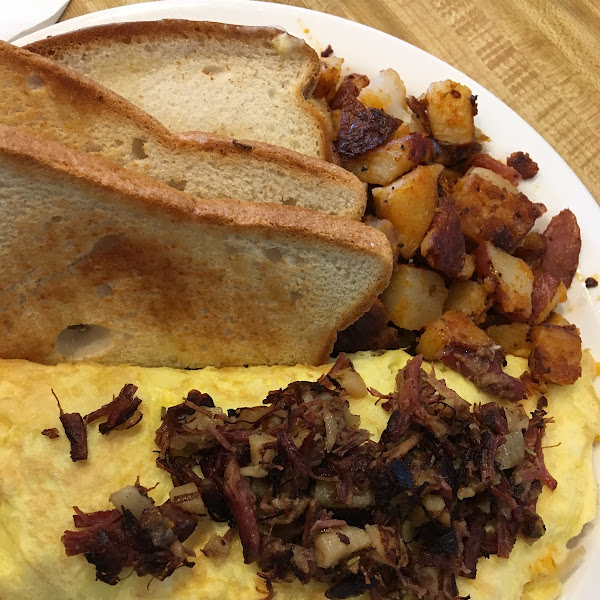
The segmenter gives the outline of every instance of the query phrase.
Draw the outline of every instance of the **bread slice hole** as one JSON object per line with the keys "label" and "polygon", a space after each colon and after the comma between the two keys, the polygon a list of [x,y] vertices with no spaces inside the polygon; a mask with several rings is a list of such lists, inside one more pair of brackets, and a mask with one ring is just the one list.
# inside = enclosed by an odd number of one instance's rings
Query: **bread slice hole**
{"label": "bread slice hole", "polygon": [[110,285],[105,283],[98,286],[97,286],[95,291],[97,296],[100,298],[105,298],[109,297],[113,294],[113,290],[111,286]]}
{"label": "bread slice hole", "polygon": [[31,74],[26,79],[26,85],[27,89],[32,90],[37,90],[42,88],[46,85],[43,79],[39,74]]}
{"label": "bread slice hole", "polygon": [[90,143],[84,146],[84,150],[88,153],[98,153],[102,152],[103,148],[100,144]]}
{"label": "bread slice hole", "polygon": [[287,198],[283,200],[282,203],[286,205],[293,206],[297,205],[297,199],[293,198]]}
{"label": "bread slice hole", "polygon": [[276,248],[267,248],[262,251],[264,255],[271,263],[280,263],[284,262],[284,259],[280,249]]}
{"label": "bread slice hole", "polygon": [[290,297],[293,302],[297,302],[298,301],[302,298],[302,294],[300,292],[296,291],[291,291],[290,293]]}
{"label": "bread slice hole", "polygon": [[106,328],[102,326],[93,324],[79,324],[75,325],[71,325],[64,329],[58,334],[55,346],[58,353],[68,360],[81,360],[95,357],[101,355],[112,346],[112,342],[110,331]]}
{"label": "bread slice hole", "polygon": [[203,67],[202,71],[205,75],[212,76],[225,71],[225,68],[221,66],[217,65],[210,65],[210,64]]}
{"label": "bread slice hole", "polygon": [[133,138],[131,150],[132,154],[135,159],[145,159],[149,157],[144,150],[144,146],[147,140],[141,139],[143,138]]}
{"label": "bread slice hole", "polygon": [[170,187],[183,192],[184,191],[185,191],[187,184],[187,180],[178,180],[172,179],[166,182]]}

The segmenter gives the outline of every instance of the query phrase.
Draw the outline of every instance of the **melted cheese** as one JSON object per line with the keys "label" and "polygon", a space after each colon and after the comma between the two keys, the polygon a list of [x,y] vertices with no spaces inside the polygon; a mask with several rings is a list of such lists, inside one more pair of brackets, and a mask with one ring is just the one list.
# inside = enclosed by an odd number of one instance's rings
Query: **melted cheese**
{"label": "melted cheese", "polygon": [[[27,600],[37,597],[53,600],[109,598],[114,599],[231,600],[264,598],[265,584],[257,577],[255,565],[244,565],[239,541],[235,540],[230,558],[219,569],[199,551],[213,532],[224,532],[226,525],[203,520],[185,545],[197,551],[194,569],[180,569],[163,583],[133,575],[112,588],[94,580],[94,568],[81,556],[67,558],[60,539],[64,529],[73,529],[72,505],[91,511],[111,508],[107,498],[114,491],[139,479],[147,488],[159,483],[151,494],[158,504],[165,500],[172,485],[169,476],[155,466],[154,433],[160,422],[161,407],[175,405],[193,388],[210,394],[217,404],[227,408],[256,405],[271,391],[296,380],[315,380],[328,368],[296,367],[208,368],[196,371],[101,366],[90,364],[43,366],[22,361],[0,361],[0,598]],[[549,414],[555,417],[544,438],[546,465],[559,483],[555,492],[544,489],[537,507],[547,526],[547,533],[531,546],[519,539],[509,559],[480,559],[476,581],[459,580],[460,594],[470,594],[473,600],[551,600],[561,592],[558,574],[571,559],[566,545],[596,513],[596,490],[591,459],[593,439],[600,433],[600,406],[591,386],[595,365],[588,355],[584,367],[584,376],[573,386],[552,389],[549,396]],[[135,428],[101,437],[96,426],[88,426],[89,461],[74,463],[69,459],[69,445],[58,420],[58,410],[50,388],[59,396],[64,411],[85,414],[109,401],[125,383],[136,383],[144,417]],[[368,385],[385,393],[394,389],[396,372],[405,365],[408,356],[400,350],[375,356],[365,353],[354,356],[352,360]],[[389,417],[370,397],[352,401],[351,410],[361,416],[361,423],[378,439]],[[458,375],[438,365],[435,372],[468,401],[484,402],[491,399]],[[277,600],[323,598],[323,585],[276,584]],[[56,426],[62,435],[54,441],[41,435],[41,430]],[[508,369],[518,375],[526,366],[522,359],[512,359]],[[577,497],[578,511],[573,510],[572,498]]]}

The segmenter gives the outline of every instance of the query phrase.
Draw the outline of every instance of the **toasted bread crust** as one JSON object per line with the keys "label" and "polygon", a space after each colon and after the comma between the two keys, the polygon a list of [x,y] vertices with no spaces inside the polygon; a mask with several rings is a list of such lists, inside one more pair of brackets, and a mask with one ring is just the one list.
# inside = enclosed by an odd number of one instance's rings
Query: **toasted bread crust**
{"label": "toasted bread crust", "polygon": [[[24,46],[27,50],[49,58],[56,58],[62,53],[69,53],[81,48],[91,49],[100,48],[116,43],[130,43],[132,38],[142,38],[148,40],[159,40],[168,38],[201,39],[212,37],[220,39],[234,39],[244,44],[273,44],[275,39],[286,32],[273,27],[255,27],[209,22],[168,19],[157,21],[146,21],[121,23],[95,26],[47,38]],[[319,126],[320,136],[321,158],[330,162],[335,162],[332,141],[332,128],[323,110],[319,109],[314,100],[306,101],[316,86],[320,73],[320,60],[316,52],[302,40],[288,35],[295,52],[300,54],[307,60],[303,80],[296,91],[298,100],[304,100],[303,105],[304,109]]]}
{"label": "toasted bread crust", "polygon": [[[57,107],[77,106],[84,115],[93,118],[99,118],[107,111],[121,119],[127,119],[150,138],[154,138],[165,147],[173,151],[197,153],[198,160],[202,160],[202,153],[217,153],[231,158],[236,157],[244,161],[252,160],[281,166],[291,170],[299,177],[310,175],[346,188],[355,199],[353,204],[343,216],[360,220],[366,205],[366,195],[362,184],[354,175],[339,166],[286,149],[255,141],[238,143],[231,138],[200,132],[193,132],[173,135],[158,121],[117,94],[70,69],[42,56],[0,41],[0,73],[3,65],[7,65],[12,72],[21,74],[23,80],[34,73],[41,76]],[[39,134],[63,143],[65,139],[54,135],[50,128],[44,126],[44,120],[39,113],[33,115],[31,121],[37,123]],[[11,122],[8,116],[11,111],[5,109],[4,116],[0,113],[0,122],[30,130],[30,123],[17,113],[17,118]],[[0,98],[0,110],[4,107]]]}
{"label": "toasted bread crust", "polygon": [[[304,361],[317,364],[325,362],[335,340],[336,332],[350,324],[366,311],[388,283],[392,266],[391,249],[385,235],[360,223],[340,218],[327,216],[305,209],[267,204],[254,204],[225,200],[207,200],[201,202],[147,177],[130,172],[100,159],[73,151],[59,144],[25,135],[12,128],[0,126],[0,153],[25,174],[32,173],[46,181],[54,181],[87,196],[99,190],[98,202],[103,202],[105,197],[124,214],[144,213],[156,220],[157,228],[168,217],[169,225],[184,228],[190,225],[206,226],[223,228],[224,235],[266,240],[276,243],[316,246],[336,252],[339,260],[340,249],[347,251],[346,262],[351,265],[356,257],[372,256],[372,271],[362,275],[370,279],[356,298],[339,298],[344,307],[320,340],[316,339],[310,355]],[[112,264],[130,264],[141,272],[145,269],[165,277],[165,284],[185,290],[185,278],[173,279],[173,265],[168,261],[160,263],[164,255],[160,246],[148,247],[148,259],[142,247],[126,247],[108,258],[101,268],[110,270]],[[11,343],[7,341],[3,356],[49,362],[56,361],[53,347],[54,339],[48,339],[25,351],[16,341],[15,351],[10,350]],[[215,356],[213,364],[220,365],[234,364],[225,356]],[[166,361],[162,363],[171,366],[199,366]],[[139,364],[149,364],[141,356]],[[285,340],[277,340],[279,344],[286,344]],[[275,358],[267,362],[282,362]],[[7,339],[15,337],[13,331]],[[166,304],[161,318],[165,317]],[[273,341],[265,339],[267,345]]]}

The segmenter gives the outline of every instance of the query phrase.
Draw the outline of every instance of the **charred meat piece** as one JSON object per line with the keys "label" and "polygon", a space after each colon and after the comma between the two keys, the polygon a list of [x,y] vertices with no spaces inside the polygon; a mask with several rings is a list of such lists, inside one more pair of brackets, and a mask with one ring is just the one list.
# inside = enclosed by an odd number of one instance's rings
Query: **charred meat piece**
{"label": "charred meat piece", "polygon": [[60,414],[59,418],[64,429],[66,435],[70,443],[70,457],[73,462],[80,460],[87,460],[88,456],[87,433],[85,424],[82,416],[78,413],[65,413],[62,408],[59,400],[53,390],[51,390],[57,402]]}
{"label": "charred meat piece", "polygon": [[100,434],[107,435],[114,429],[129,429],[141,421],[142,415],[138,408],[142,401],[135,396],[138,388],[132,384],[126,384],[115,398],[109,403],[87,415],[85,418],[85,423],[91,423],[100,418],[107,417],[107,420],[99,425]]}
{"label": "charred meat piece", "polygon": [[430,227],[421,244],[421,252],[431,267],[449,277],[456,278],[462,270],[465,260],[465,240],[461,230],[461,224],[457,213],[451,201],[446,200],[441,202],[435,213]]}
{"label": "charred meat piece", "polygon": [[541,265],[542,269],[554,275],[563,282],[565,286],[569,288],[577,268],[581,246],[580,230],[575,216],[570,210],[566,209],[552,218],[543,235],[547,245]]}
{"label": "charred meat piece", "polygon": [[65,531],[61,539],[68,557],[83,553],[88,562],[96,566],[96,578],[112,586],[118,583],[123,569],[133,568],[138,576],[150,575],[162,581],[181,566],[192,567],[193,563],[187,560],[195,554],[180,543],[195,529],[197,522],[192,520],[193,527],[187,527],[185,535],[181,535],[181,523],[192,518],[188,515],[174,514],[178,511],[183,512],[168,502],[157,508],[145,489],[137,482],[135,486],[129,486],[110,496],[113,503],[123,503],[113,510],[85,513],[75,507],[74,524],[80,531]]}
{"label": "charred meat piece", "polygon": [[538,164],[532,160],[528,153],[524,153],[519,151],[511,154],[507,159],[507,165],[517,171],[521,176],[525,180],[533,178],[537,173],[539,169]]}
{"label": "charred meat piece", "polygon": [[364,106],[357,98],[360,90],[353,80],[346,78],[337,91],[330,104],[331,108],[340,110],[340,122],[338,134],[335,143],[336,150],[343,159],[349,159],[354,158],[386,142],[402,122],[379,109]]}

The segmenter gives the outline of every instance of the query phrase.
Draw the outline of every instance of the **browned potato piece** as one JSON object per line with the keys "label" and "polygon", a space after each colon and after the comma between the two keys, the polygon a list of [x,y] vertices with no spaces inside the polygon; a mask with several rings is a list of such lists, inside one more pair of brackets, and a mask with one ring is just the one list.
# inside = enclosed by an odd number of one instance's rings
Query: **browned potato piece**
{"label": "browned potato piece", "polygon": [[426,360],[435,360],[444,347],[459,344],[475,346],[491,346],[495,344],[491,338],[460,310],[452,310],[444,313],[439,319],[428,324],[416,348],[417,352],[422,354]]}
{"label": "browned potato piece", "polygon": [[343,166],[352,172],[363,182],[379,185],[387,185],[414,168],[417,164],[431,160],[434,152],[433,142],[430,138],[419,133],[410,133],[399,138],[391,140],[353,159],[343,161]]}
{"label": "browned potato piece", "polygon": [[468,280],[470,281],[455,281],[450,285],[448,296],[444,306],[444,311],[460,310],[476,323],[481,323],[485,318],[487,310],[491,307],[490,288],[486,284]]}
{"label": "browned potato piece", "polygon": [[532,315],[532,295],[534,276],[528,265],[522,260],[510,255],[489,242],[485,242],[478,247],[475,253],[476,271],[481,277],[490,277],[496,282],[495,293],[496,300],[504,314],[516,321],[526,321]]}
{"label": "browned potato piece", "polygon": [[496,246],[511,253],[529,231],[537,218],[546,211],[543,205],[533,203],[504,178],[490,170],[479,167],[472,167],[454,186],[452,194],[460,217],[462,230],[466,237],[476,243],[490,241]]}
{"label": "browned potato piece", "polygon": [[472,93],[469,88],[450,80],[432,83],[426,93],[427,113],[434,138],[447,145],[460,145],[472,143],[475,133],[473,107],[471,100]]}
{"label": "browned potato piece", "polygon": [[432,271],[415,267],[411,265],[398,265],[394,270],[389,287],[381,294],[381,299],[387,310],[391,320],[398,327],[410,330],[419,330],[426,326],[429,322],[438,318],[442,315],[444,302],[447,296],[447,291],[442,277]]}
{"label": "browned potato piece", "polygon": [[401,120],[407,122],[410,118],[411,114],[406,103],[406,90],[405,85],[397,72],[390,67],[381,71],[360,92],[358,100],[368,107],[384,110],[388,114]]}
{"label": "browned potato piece", "polygon": [[398,233],[399,243],[401,244],[400,255],[407,260],[412,257],[423,239],[432,221],[437,203],[437,179],[443,167],[437,164],[426,166],[418,166],[412,171],[387,186],[373,189],[372,193],[374,200],[377,217],[390,220],[394,225]]}
{"label": "browned potato piece", "polygon": [[547,324],[559,326],[563,327],[572,325],[560,314],[558,313],[551,313],[551,314],[546,321]]}
{"label": "browned potato piece", "polygon": [[393,224],[388,219],[380,219],[368,216],[365,220],[366,224],[383,232],[389,240],[393,253],[394,263],[396,263],[399,256],[400,246],[397,231]]}
{"label": "browned potato piece", "polygon": [[545,323],[532,327],[530,336],[532,345],[529,360],[530,373],[538,380],[559,385],[568,385],[574,383],[581,375],[581,363],[582,355],[581,340],[577,328],[573,325],[561,326]]}
{"label": "browned potato piece", "polygon": [[475,270],[475,264],[474,257],[470,254],[465,254],[465,258],[464,262],[463,267],[457,277],[457,279],[462,280],[469,280],[472,276]]}
{"label": "browned potato piece", "polygon": [[528,338],[530,328],[528,324],[522,323],[512,323],[488,327],[485,331],[496,343],[502,347],[506,354],[510,354],[525,358],[529,356],[531,349],[531,344]]}

